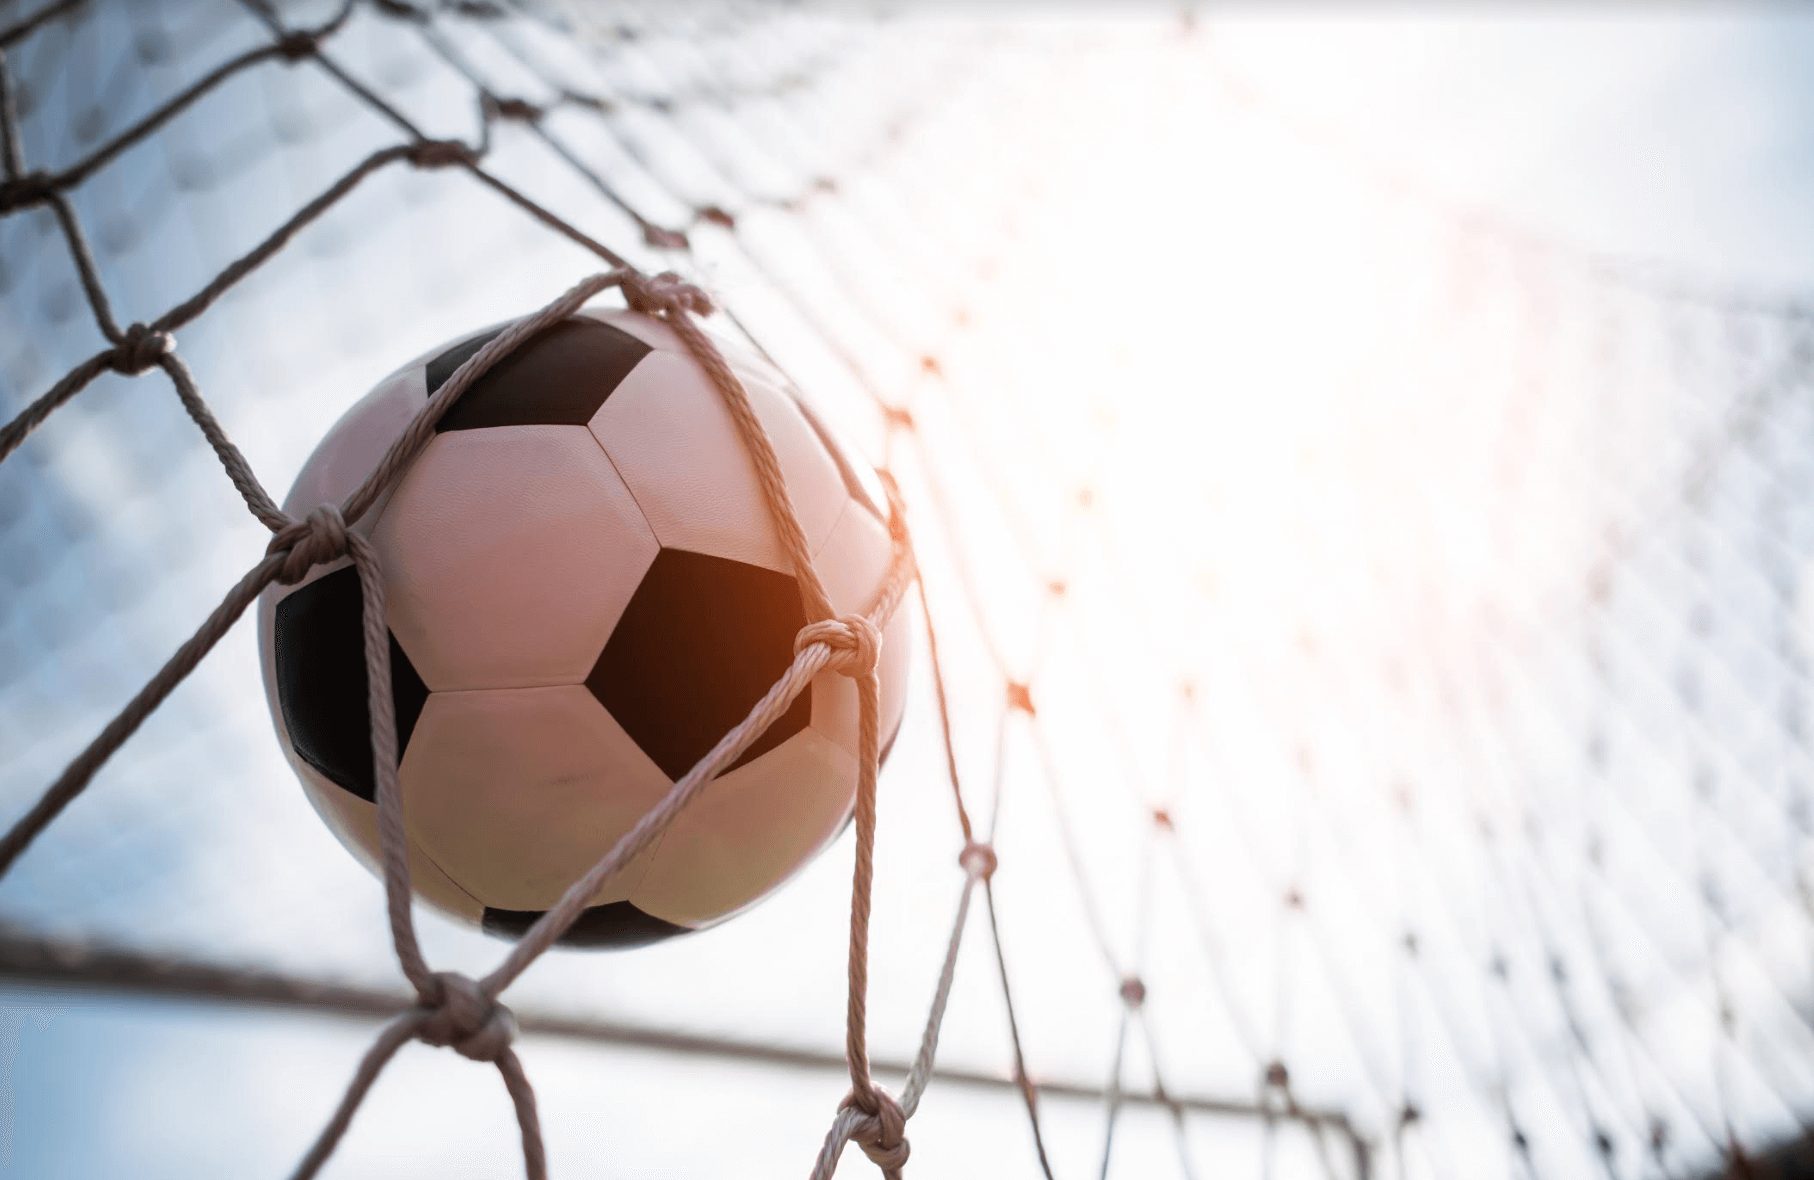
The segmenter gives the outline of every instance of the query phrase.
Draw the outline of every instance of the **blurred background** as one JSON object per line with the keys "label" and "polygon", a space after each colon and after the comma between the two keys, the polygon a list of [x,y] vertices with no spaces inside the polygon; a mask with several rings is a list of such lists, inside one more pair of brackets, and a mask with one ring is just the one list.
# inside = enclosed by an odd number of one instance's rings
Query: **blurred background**
{"label": "blurred background", "polygon": [[[948,1177],[1796,1177],[1814,1110],[1814,958],[1807,575],[1814,534],[1814,405],[1809,399],[1814,17],[1790,6],[1362,7],[955,5],[90,1],[0,3],[0,40],[24,169],[55,172],[120,323],[155,320],[268,240],[282,242],[174,331],[205,397],[269,489],[280,496],[325,427],[394,365],[442,341],[537,307],[605,264],[591,245],[700,279],[818,407],[903,485],[949,689],[963,798],[1000,853],[993,908],[971,913],[932,1087],[910,1130],[913,1175]],[[379,890],[314,817],[269,732],[250,627],[235,630],[0,884],[0,1174],[28,1177],[285,1176],[318,1130],[400,987]],[[551,953],[507,997],[533,1030],[522,1041],[557,1176],[803,1175],[841,1098],[848,838],[768,902],[714,931],[626,954]],[[0,462],[0,812],[10,824],[193,629],[268,542],[162,377],[103,375]],[[923,631],[906,725],[882,781],[870,1023],[879,1061],[912,1057],[963,878]],[[327,1175],[490,1178],[521,1168],[510,1108],[491,1070],[415,1045],[381,1079]],[[105,343],[57,217],[32,204],[0,211],[0,416],[10,418]],[[481,974],[503,945],[422,913],[431,963]],[[360,167],[375,151],[428,138],[465,141],[472,165]],[[1018,1087],[1006,995],[1025,1059]]]}

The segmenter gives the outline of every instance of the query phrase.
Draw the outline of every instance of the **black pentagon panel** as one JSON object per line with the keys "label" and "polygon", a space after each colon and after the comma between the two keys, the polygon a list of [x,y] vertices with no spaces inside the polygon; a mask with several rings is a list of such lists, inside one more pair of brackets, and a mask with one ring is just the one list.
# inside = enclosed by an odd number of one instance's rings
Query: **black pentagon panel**
{"label": "black pentagon panel", "polygon": [[826,425],[802,398],[793,397],[793,403],[805,419],[836,466],[846,489],[851,498],[863,506],[879,521],[886,522],[887,517],[859,473],[855,462],[850,458]]}
{"label": "black pentagon panel", "polygon": [[[362,618],[362,596],[357,571],[350,566],[330,573],[294,591],[276,605],[273,630],[275,671],[280,708],[290,740],[299,756],[331,781],[364,800],[375,801]],[[398,754],[401,758],[429,692],[393,634],[390,639],[391,689],[397,724]]]}
{"label": "black pentagon panel", "polygon": [[[585,424],[650,349],[647,344],[615,327],[591,319],[573,318],[551,326],[496,363],[449,408],[435,426],[438,432],[511,425]],[[429,362],[426,368],[427,395],[432,397],[457,369],[503,330],[499,329],[465,340]]]}
{"label": "black pentagon panel", "polygon": [[[639,747],[672,779],[679,779],[744,718],[792,663],[794,637],[806,621],[794,578],[742,562],[664,547],[645,574],[585,683]],[[741,766],[778,745],[810,724],[810,693],[804,693],[729,769]]]}
{"label": "black pentagon panel", "polygon": [[[627,900],[590,907],[581,912],[576,921],[558,941],[558,945],[595,949],[608,948],[632,948],[651,944],[691,930],[646,913]],[[520,938],[546,911],[505,910],[486,907],[480,926],[488,934],[513,940]]]}

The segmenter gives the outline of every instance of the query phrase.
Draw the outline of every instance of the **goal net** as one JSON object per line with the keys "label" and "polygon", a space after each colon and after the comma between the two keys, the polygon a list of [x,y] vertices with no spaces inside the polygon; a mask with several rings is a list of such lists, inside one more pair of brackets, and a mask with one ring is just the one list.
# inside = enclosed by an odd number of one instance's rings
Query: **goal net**
{"label": "goal net", "polygon": [[[1401,182],[1227,67],[1210,24],[1177,14],[713,5],[27,0],[0,6],[0,583],[0,818],[15,827],[0,902],[11,1161],[23,1174],[285,1175],[310,1148],[380,1022],[408,1006],[381,890],[316,821],[272,740],[249,626],[232,627],[105,764],[47,813],[40,801],[272,543],[223,468],[225,439],[275,494],[345,407],[399,360],[481,325],[531,314],[590,274],[675,271],[714,296],[714,328],[755,343],[897,484],[915,548],[913,699],[879,788],[865,1030],[878,1084],[927,1088],[906,1129],[913,1172],[944,1176],[1791,1176],[1814,1101],[1805,551],[1814,543],[1808,313],[1798,303],[1580,249]],[[554,1175],[804,1174],[845,1094],[851,843],[847,838],[770,901],[713,932],[625,955],[547,954],[508,989]],[[326,1175],[511,1175],[523,1150],[494,1077],[448,1055],[408,1047],[379,1079]],[[416,931],[434,967],[482,977],[505,947],[423,912]]]}

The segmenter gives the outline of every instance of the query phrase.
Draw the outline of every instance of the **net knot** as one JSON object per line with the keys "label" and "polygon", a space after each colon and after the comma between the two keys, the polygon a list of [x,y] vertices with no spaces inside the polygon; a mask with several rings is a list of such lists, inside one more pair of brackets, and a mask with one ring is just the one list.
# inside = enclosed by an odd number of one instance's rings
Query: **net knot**
{"label": "net knot", "polygon": [[850,1138],[857,1143],[872,1162],[886,1173],[899,1172],[905,1165],[910,1153],[910,1146],[905,1136],[906,1115],[896,1099],[880,1087],[872,1084],[865,1089],[853,1089],[846,1097],[842,1106],[857,1113]]}
{"label": "net knot", "polygon": [[1118,994],[1123,1003],[1130,1008],[1139,1008],[1144,1004],[1146,997],[1146,987],[1142,979],[1137,976],[1128,976],[1122,980],[1118,990]]}
{"label": "net knot", "polygon": [[127,327],[116,344],[109,364],[114,371],[129,376],[142,373],[154,367],[175,348],[175,338],[167,331],[155,330],[142,323],[134,323]]}
{"label": "net knot", "polygon": [[293,30],[283,35],[275,44],[279,55],[291,62],[303,60],[315,54],[319,47],[319,38],[316,33],[306,30]]}
{"label": "net knot", "polygon": [[849,677],[858,678],[871,674],[876,667],[882,642],[881,632],[871,620],[860,614],[849,614],[809,624],[796,635],[794,648],[796,654],[815,643],[822,643],[833,651],[828,667]]}
{"label": "net knot", "polygon": [[669,249],[673,250],[686,249],[690,243],[686,232],[650,223],[643,223],[643,237],[646,245],[655,249]]}
{"label": "net knot", "polygon": [[699,287],[684,280],[674,272],[663,272],[653,276],[646,276],[634,271],[626,271],[621,281],[626,300],[631,309],[644,314],[670,316],[679,310],[703,316],[712,314],[714,306],[709,296]]}
{"label": "net knot", "polygon": [[530,123],[538,122],[544,115],[543,109],[531,101],[518,97],[498,97],[487,94],[483,100],[485,108],[498,118],[514,120]]}
{"label": "net knot", "polygon": [[517,1024],[509,1008],[487,995],[475,980],[456,972],[437,972],[432,977],[432,986],[422,997],[421,1009],[427,1014],[417,1033],[418,1038],[431,1045],[451,1048],[472,1061],[495,1062],[509,1050],[517,1031]]}
{"label": "net knot", "polygon": [[284,558],[276,579],[286,586],[298,582],[316,566],[336,559],[348,552],[348,526],[339,509],[332,505],[321,505],[312,510],[302,520],[295,520],[276,531],[266,551],[271,554],[282,553]]}
{"label": "net knot", "polygon": [[45,171],[34,171],[0,182],[0,211],[8,211],[41,201],[49,197],[56,187],[54,178]]}
{"label": "net knot", "polygon": [[411,145],[404,154],[412,165],[423,168],[436,168],[476,163],[476,156],[472,148],[458,140],[424,140]]}
{"label": "net knot", "polygon": [[967,875],[986,882],[992,877],[998,866],[998,859],[991,845],[987,843],[972,841],[965,845],[959,856],[959,863]]}
{"label": "net knot", "polygon": [[696,210],[696,215],[699,220],[728,229],[736,229],[736,217],[722,206],[714,204],[704,206]]}

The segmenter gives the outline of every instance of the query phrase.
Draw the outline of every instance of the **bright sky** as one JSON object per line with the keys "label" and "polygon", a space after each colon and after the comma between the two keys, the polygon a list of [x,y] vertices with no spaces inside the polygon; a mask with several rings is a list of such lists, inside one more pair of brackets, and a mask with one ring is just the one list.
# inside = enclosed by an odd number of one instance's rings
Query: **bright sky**
{"label": "bright sky", "polygon": [[[1300,1096],[1385,1135],[1407,1097],[1428,1110],[1427,1129],[1380,1163],[1417,1177],[1513,1171],[1490,1075],[1502,1068],[1546,1177],[1596,1174],[1584,1121],[1604,1118],[1633,1177],[1648,1109],[1680,1124],[1678,1167],[1708,1159],[1694,1119],[1719,1105],[1704,1063],[1734,1057],[1725,1115],[1759,1138],[1790,1125],[1775,1090],[1814,1091],[1808,1068],[1705,1046],[1704,950],[1669,857],[1701,856],[1747,906],[1742,946],[1718,953],[1754,1038],[1800,1046],[1772,979],[1807,980],[1769,856],[1780,734],[1749,725],[1751,697],[1787,675],[1758,654],[1783,605],[1756,592],[1744,525],[1775,468],[1734,465],[1704,518],[1716,573],[1683,570],[1667,526],[1624,567],[1612,623],[1597,631],[1575,607],[1606,523],[1641,519],[1743,372],[1660,370],[1667,333],[1721,328],[1598,291],[1565,257],[1519,267],[1452,214],[1476,205],[1546,238],[1778,289],[1814,273],[1801,77],[1814,23],[1793,12],[1345,17],[1314,7],[1217,20],[1183,43],[1157,17],[911,15],[886,38],[789,19],[741,53],[656,36],[587,75],[583,53],[530,45],[609,94],[765,76],[822,53],[846,67],[801,99],[599,121],[562,111],[547,124],[655,221],[701,203],[790,194],[823,169],[848,180],[837,197],[698,233],[699,268],[825,410],[883,458],[877,415],[828,339],[918,419],[928,448],[896,451],[949,653],[970,805],[988,810],[1002,671],[1031,679],[1058,774],[1049,781],[1029,727],[1010,728],[1001,783],[1002,929],[1034,1077],[1100,1084],[1114,1055],[1117,975],[1142,973],[1166,1085],[1179,1093],[1248,1100],[1265,1059],[1287,1058]],[[0,913],[27,926],[389,985],[378,888],[322,831],[276,754],[242,627],[4,884]],[[164,390],[104,378],[0,471],[0,560],[17,586],[0,633],[0,799],[15,813],[187,631],[264,543]],[[542,302],[596,264],[457,175],[397,171],[369,182],[179,340],[252,465],[280,492],[328,421],[402,357]],[[11,1046],[9,1175],[285,1175],[370,1038],[368,1023],[15,990],[0,995],[0,1064]],[[270,66],[235,82],[98,177],[77,200],[124,318],[161,312],[394,132],[316,70]],[[803,1172],[844,1088],[840,1077],[528,1039],[557,1175],[696,1176]],[[766,904],[715,932],[631,955],[550,957],[510,997],[529,1007],[833,1051],[841,1041],[846,842]],[[960,881],[922,651],[907,729],[885,777],[871,1039],[888,1058],[912,1054]],[[379,1084],[330,1175],[428,1177],[512,1175],[515,1137],[495,1075],[415,1048]],[[17,58],[44,90],[25,139],[32,160],[68,162],[88,78],[110,78],[104,123],[115,128],[260,35],[200,1],[160,17],[186,47],[161,65],[133,63],[123,7]],[[1,222],[0,404],[17,407],[93,348],[93,331],[40,219]],[[916,1173],[945,1177],[1038,1175],[1015,1098],[936,1085],[912,1131]],[[1656,1068],[1578,1061],[1529,925],[1634,982]],[[471,131],[471,91],[409,29],[363,13],[346,33],[344,60],[438,136]],[[1303,1138],[1241,1119],[1193,1118],[1185,1158],[1193,1176],[1322,1175]],[[629,221],[527,134],[499,129],[495,170],[614,247],[637,240]],[[972,923],[942,1044],[947,1062],[1003,1074],[1008,1056],[986,925]],[[1706,652],[1681,638],[1677,607],[1708,596],[1738,622],[1713,671],[1707,733],[1656,685]],[[1099,1104],[1050,1099],[1042,1115],[1059,1176],[1097,1173],[1105,1123]],[[1186,1167],[1163,1117],[1137,1110],[1117,1130],[1113,1176],[1172,1176]],[[1571,877],[1538,890],[1532,924],[1503,883],[1581,863],[1578,837],[1611,822],[1610,887]],[[1563,843],[1493,865],[1472,827],[1481,814],[1512,827],[1534,809]],[[1731,828],[1703,832],[1681,768],[1708,760],[1729,773]],[[430,959],[466,971],[495,962],[499,945],[425,917]],[[480,30],[459,40],[508,93],[537,86]],[[1148,805],[1173,808],[1189,877],[1146,840]],[[875,146],[896,102],[944,96],[897,148]],[[1596,1042],[1630,1051],[1603,993],[1581,997]],[[1533,347],[1519,298],[1550,297],[1564,326]],[[1610,732],[1611,768],[1583,789],[1582,731]],[[1624,318],[1609,389],[1589,314]],[[1479,970],[1496,938],[1521,959],[1502,995]],[[1211,72],[1211,52],[1269,101],[1241,107]],[[1581,651],[1603,643],[1615,688],[1594,685]],[[1392,955],[1407,926],[1427,947],[1417,972]],[[1150,1088],[1148,1049],[1133,1047],[1125,1084]],[[1310,898],[1306,920],[1279,916],[1290,888]],[[1420,803],[1409,829],[1394,806],[1407,781]],[[1760,326],[1756,365],[1781,344]]]}

